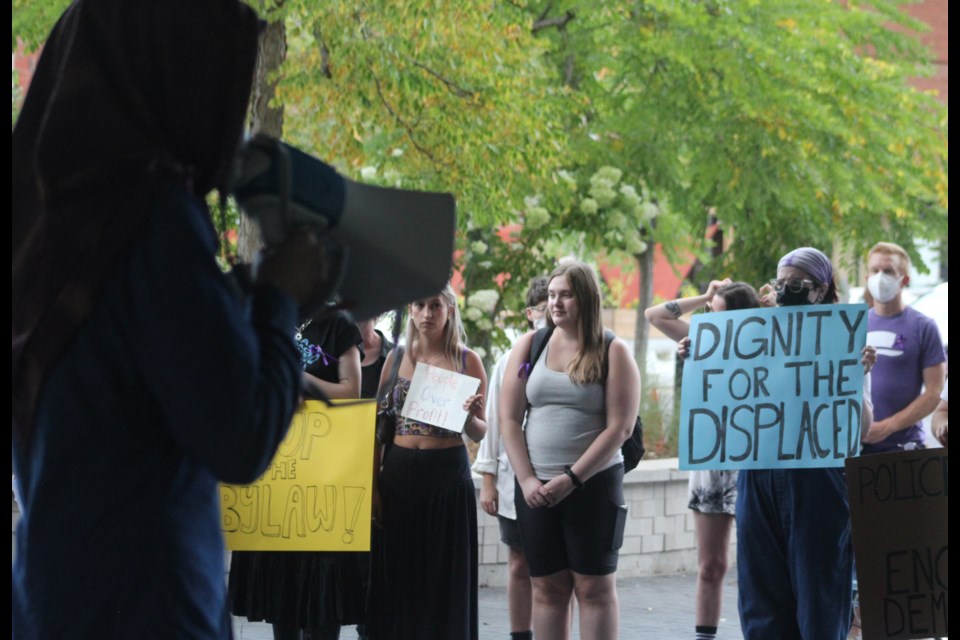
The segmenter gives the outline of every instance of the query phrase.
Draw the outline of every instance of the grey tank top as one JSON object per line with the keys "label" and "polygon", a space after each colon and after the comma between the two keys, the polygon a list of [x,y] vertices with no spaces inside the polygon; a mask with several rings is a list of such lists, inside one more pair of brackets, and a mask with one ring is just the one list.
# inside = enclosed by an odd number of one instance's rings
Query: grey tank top
{"label": "grey tank top", "polygon": [[[604,386],[598,382],[582,385],[574,384],[566,372],[551,371],[546,364],[550,348],[548,343],[527,379],[526,392],[529,405],[525,427],[525,437],[529,455],[537,479],[547,481],[563,473],[564,466],[574,464],[606,426],[606,417],[604,401]],[[622,461],[620,449],[602,469],[606,469]]]}

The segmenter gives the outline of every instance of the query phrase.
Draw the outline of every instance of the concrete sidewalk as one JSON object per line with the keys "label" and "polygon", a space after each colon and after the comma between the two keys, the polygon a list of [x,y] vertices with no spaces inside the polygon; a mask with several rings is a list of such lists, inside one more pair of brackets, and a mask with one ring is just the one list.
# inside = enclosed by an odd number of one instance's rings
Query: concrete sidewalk
{"label": "concrete sidewalk", "polygon": [[[694,638],[694,601],[696,580],[693,574],[672,575],[618,579],[618,595],[620,603],[620,637],[626,639],[686,640]],[[506,588],[481,587],[479,591],[480,640],[509,640]],[[723,596],[722,618],[717,636],[718,640],[742,640],[736,606],[737,588],[735,571],[731,571],[726,577]],[[237,640],[273,640],[271,626],[264,623],[252,623],[243,618],[236,618],[234,627]],[[355,627],[345,627],[341,633],[341,640],[353,640],[356,636]],[[579,640],[575,618],[572,640]]]}

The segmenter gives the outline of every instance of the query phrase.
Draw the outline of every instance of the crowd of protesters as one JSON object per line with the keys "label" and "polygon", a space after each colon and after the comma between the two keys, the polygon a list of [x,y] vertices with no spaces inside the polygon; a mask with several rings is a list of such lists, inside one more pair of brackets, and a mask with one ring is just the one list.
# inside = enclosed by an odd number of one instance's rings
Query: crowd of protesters
{"label": "crowd of protesters", "polygon": [[[598,273],[584,262],[564,261],[530,285],[525,312],[532,330],[520,336],[489,377],[479,355],[469,347],[452,286],[406,306],[407,330],[397,349],[366,320],[331,311],[302,318],[338,286],[331,262],[315,232],[293,229],[283,244],[264,254],[245,291],[220,269],[207,195],[225,187],[243,130],[263,26],[252,8],[238,2],[79,0],[68,8],[49,35],[13,133],[12,456],[20,513],[12,575],[12,634],[17,639],[68,637],[231,639],[233,614],[270,622],[277,640],[336,639],[345,624],[371,640],[479,638],[477,504],[466,440],[485,441],[474,468],[483,477],[479,504],[500,521],[503,542],[510,547],[510,637],[568,638],[576,610],[582,639],[618,638],[617,566],[627,517],[622,446],[634,429],[641,396],[639,369],[627,344],[603,327]],[[696,521],[700,577],[690,625],[697,640],[715,638],[731,523],[736,518],[740,625],[746,639],[844,640],[850,628],[853,563],[849,506],[841,469],[760,469],[691,475],[690,502]],[[420,365],[476,379],[479,385],[461,407],[466,416],[458,431],[395,414],[374,451],[372,552],[234,552],[226,585],[217,483],[252,483],[267,469],[302,399],[378,397],[380,413],[402,405]],[[935,412],[936,439],[947,446],[946,356],[934,322],[903,304],[902,290],[909,282],[909,254],[894,243],[879,243],[868,252],[869,336],[860,361],[873,383],[863,391],[863,454],[923,448],[922,419]],[[748,284],[714,280],[702,294],[649,308],[646,319],[689,350],[684,314],[703,307],[715,313],[769,306],[833,305],[839,300],[833,263],[821,250],[802,246],[781,257],[774,278],[756,291]],[[536,329],[549,329],[541,351],[531,355]]]}

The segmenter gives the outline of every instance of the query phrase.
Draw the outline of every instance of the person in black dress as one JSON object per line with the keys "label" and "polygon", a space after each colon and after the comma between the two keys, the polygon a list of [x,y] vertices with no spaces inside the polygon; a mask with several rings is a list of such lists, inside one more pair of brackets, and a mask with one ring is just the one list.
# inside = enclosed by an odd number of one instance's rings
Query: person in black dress
{"label": "person in black dress", "polygon": [[[360,552],[236,551],[232,555],[228,587],[231,611],[234,615],[247,617],[251,621],[265,621],[273,624],[274,640],[330,640],[339,638],[340,626],[362,624],[366,595],[366,576],[361,570]],[[302,325],[295,337],[303,367],[302,394],[306,399],[321,398],[321,393],[332,399],[351,399],[360,396],[362,339],[357,325],[341,312],[324,312],[321,316]]]}

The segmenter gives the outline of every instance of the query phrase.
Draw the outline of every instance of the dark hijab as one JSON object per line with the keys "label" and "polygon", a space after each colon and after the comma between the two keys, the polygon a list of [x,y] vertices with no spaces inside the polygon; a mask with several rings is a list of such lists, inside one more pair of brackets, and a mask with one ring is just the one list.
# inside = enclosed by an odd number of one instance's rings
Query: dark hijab
{"label": "dark hijab", "polygon": [[258,20],[253,10],[235,0],[169,0],[141,2],[122,0],[77,0],[65,11],[48,37],[12,136],[12,389],[14,433],[29,444],[35,406],[44,378],[96,303],[102,284],[142,233],[155,192],[163,181],[176,180],[200,198],[223,183],[241,135],[257,56]]}

